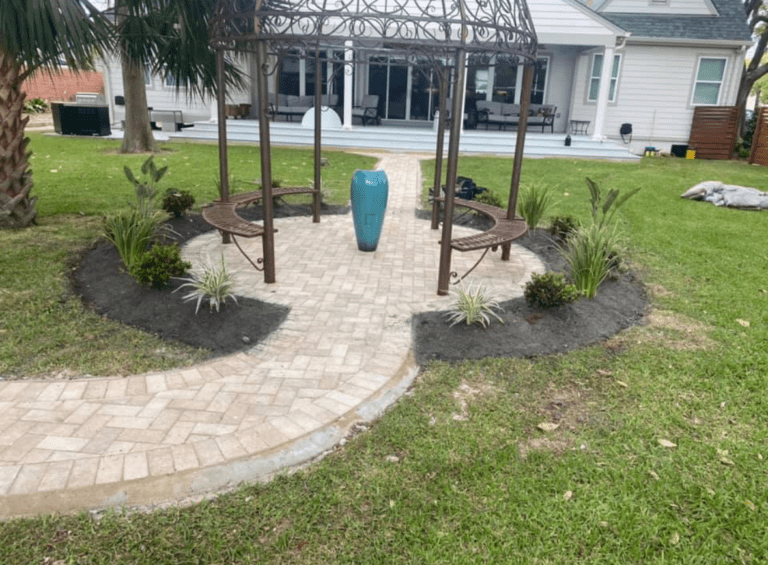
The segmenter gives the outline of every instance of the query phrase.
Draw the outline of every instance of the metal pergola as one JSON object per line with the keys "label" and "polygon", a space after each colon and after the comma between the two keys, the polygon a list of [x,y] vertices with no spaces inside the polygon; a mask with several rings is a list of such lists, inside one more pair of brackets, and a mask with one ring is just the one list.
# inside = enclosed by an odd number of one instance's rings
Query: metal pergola
{"label": "metal pergola", "polygon": [[[489,66],[502,62],[525,64],[516,147],[507,213],[508,220],[514,219],[520,176],[532,79],[537,50],[537,40],[526,0],[218,0],[216,15],[211,24],[210,43],[217,53],[218,71],[218,118],[221,200],[229,199],[224,78],[225,52],[254,54],[255,59],[264,217],[263,254],[265,283],[275,283],[275,271],[271,158],[268,111],[269,104],[268,77],[275,73],[284,56],[315,57],[315,109],[321,108],[323,85],[319,50],[334,47],[348,52],[373,51],[398,55],[413,63],[429,63],[439,81],[439,120],[436,143],[435,197],[441,193],[447,93],[453,87],[451,117],[463,117],[467,63]],[[437,294],[448,294],[451,271],[451,241],[461,119],[451,119],[446,170],[446,189]],[[321,186],[321,111],[314,111],[314,187]],[[319,222],[320,195],[316,193],[313,205],[313,221]],[[347,56],[339,68],[362,63]],[[510,247],[502,245],[502,260],[509,260]],[[432,229],[439,228],[439,218],[433,216]]]}

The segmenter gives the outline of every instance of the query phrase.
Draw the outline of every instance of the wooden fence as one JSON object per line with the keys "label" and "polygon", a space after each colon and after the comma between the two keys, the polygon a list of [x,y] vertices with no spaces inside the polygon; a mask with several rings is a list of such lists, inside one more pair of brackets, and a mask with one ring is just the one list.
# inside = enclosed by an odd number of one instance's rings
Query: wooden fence
{"label": "wooden fence", "polygon": [[762,107],[759,112],[755,128],[754,136],[753,136],[751,153],[748,162],[752,164],[759,164],[764,166],[768,166],[768,107]]}
{"label": "wooden fence", "polygon": [[730,159],[734,151],[739,127],[739,109],[735,107],[695,107],[689,142],[689,148],[695,150],[697,159]]}

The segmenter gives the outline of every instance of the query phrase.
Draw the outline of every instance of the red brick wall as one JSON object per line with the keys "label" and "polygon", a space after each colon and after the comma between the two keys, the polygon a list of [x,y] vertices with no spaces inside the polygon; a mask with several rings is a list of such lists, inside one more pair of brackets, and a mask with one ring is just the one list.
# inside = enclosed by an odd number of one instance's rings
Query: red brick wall
{"label": "red brick wall", "polygon": [[47,72],[37,72],[24,83],[23,89],[27,94],[27,100],[34,98],[41,98],[48,101],[55,100],[68,100],[73,97],[79,92],[89,92],[98,93],[103,92],[103,78],[100,72],[84,71],[77,74],[68,69],[63,69],[57,74],[53,74],[53,80]]}

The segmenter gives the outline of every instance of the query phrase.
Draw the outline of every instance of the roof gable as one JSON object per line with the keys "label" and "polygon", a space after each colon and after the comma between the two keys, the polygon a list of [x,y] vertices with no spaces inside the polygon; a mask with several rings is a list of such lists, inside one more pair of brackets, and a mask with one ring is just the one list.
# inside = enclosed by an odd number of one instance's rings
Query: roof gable
{"label": "roof gable", "polygon": [[[634,37],[685,40],[689,39],[731,41],[738,44],[752,41],[743,5],[740,0],[710,0],[718,15],[683,15],[640,13],[615,13],[602,11],[600,15],[625,30],[631,32]],[[610,3],[605,3],[600,9],[608,7]]]}
{"label": "roof gable", "polygon": [[576,0],[527,0],[527,5],[533,21],[537,37],[540,44],[601,45],[611,46],[615,45],[616,37],[628,35],[622,28],[611,22],[602,15],[595,12]]}

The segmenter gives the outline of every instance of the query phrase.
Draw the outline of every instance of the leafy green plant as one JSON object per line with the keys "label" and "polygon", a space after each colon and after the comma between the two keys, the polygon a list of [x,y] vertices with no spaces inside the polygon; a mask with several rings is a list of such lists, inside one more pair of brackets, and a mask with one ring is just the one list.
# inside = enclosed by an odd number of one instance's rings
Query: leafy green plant
{"label": "leafy green plant", "polygon": [[575,217],[566,215],[559,215],[551,217],[551,222],[549,230],[551,235],[557,240],[562,242],[566,240],[570,234],[574,232],[579,226],[579,222]]}
{"label": "leafy green plant", "polygon": [[179,277],[190,269],[192,264],[181,259],[180,249],[177,244],[163,245],[158,244],[153,246],[149,251],[145,252],[134,268],[134,276],[141,284],[147,284],[156,289],[164,288],[172,277]]}
{"label": "leafy green plant", "polygon": [[590,299],[594,298],[600,285],[609,274],[614,256],[618,254],[618,233],[615,226],[606,226],[595,223],[588,226],[579,228],[567,240],[567,245],[563,252],[563,256],[570,269],[570,277],[577,290],[586,297]]}
{"label": "leafy green plant", "polygon": [[559,273],[548,272],[544,274],[533,274],[531,280],[525,285],[524,292],[524,297],[527,303],[532,307],[542,308],[547,309],[559,307],[572,302],[579,298],[580,294],[574,285],[567,283],[563,274]]}
{"label": "leafy green plant", "polygon": [[137,208],[143,213],[150,213],[153,207],[153,202],[159,191],[156,186],[167,172],[168,165],[158,169],[154,162],[154,156],[150,156],[141,166],[142,179],[138,179],[131,169],[127,166],[124,166],[124,173],[126,177],[134,186],[137,203]]}
{"label": "leafy green plant", "polygon": [[104,219],[104,229],[106,238],[114,244],[128,272],[134,274],[136,268],[155,236],[160,234],[166,217],[160,211],[148,212],[137,209],[130,209],[107,215]]}
{"label": "leafy green plant", "polygon": [[502,310],[498,303],[487,295],[486,289],[482,286],[474,288],[471,283],[466,291],[463,287],[459,288],[456,293],[457,298],[450,311],[447,315],[451,322],[450,327],[460,323],[465,323],[468,325],[477,324],[486,327],[491,323],[491,315],[503,324],[503,320],[495,313]]}
{"label": "leafy green plant", "polygon": [[195,199],[191,192],[184,190],[180,190],[171,188],[166,191],[161,204],[163,210],[176,218],[179,218],[184,215],[186,211],[192,208],[195,203]]}
{"label": "leafy green plant", "polygon": [[600,186],[588,177],[585,180],[589,188],[593,222],[603,226],[611,221],[616,211],[630,198],[638,192],[642,188],[640,187],[633,189],[621,196],[619,189],[611,189],[606,195],[603,201]]}
{"label": "leafy green plant", "polygon": [[193,289],[182,298],[186,301],[197,300],[195,313],[197,313],[203,300],[207,300],[211,311],[215,308],[218,313],[222,305],[230,298],[237,304],[236,296],[232,292],[234,284],[234,275],[227,270],[222,254],[220,265],[216,266],[211,264],[204,268],[203,275],[180,279],[187,281],[176,290],[187,287]]}
{"label": "leafy green plant", "polygon": [[499,208],[504,208],[504,204],[502,203],[501,198],[489,189],[485,191],[480,193],[475,196],[475,201]]}
{"label": "leafy green plant", "polygon": [[530,228],[535,229],[538,224],[545,214],[552,202],[551,194],[548,188],[543,187],[541,184],[531,184],[522,188],[519,194],[517,206],[519,214],[525,219],[526,223]]}
{"label": "leafy green plant", "polygon": [[45,100],[41,98],[32,98],[24,102],[24,112],[30,114],[34,114],[43,113],[48,110],[49,106]]}

